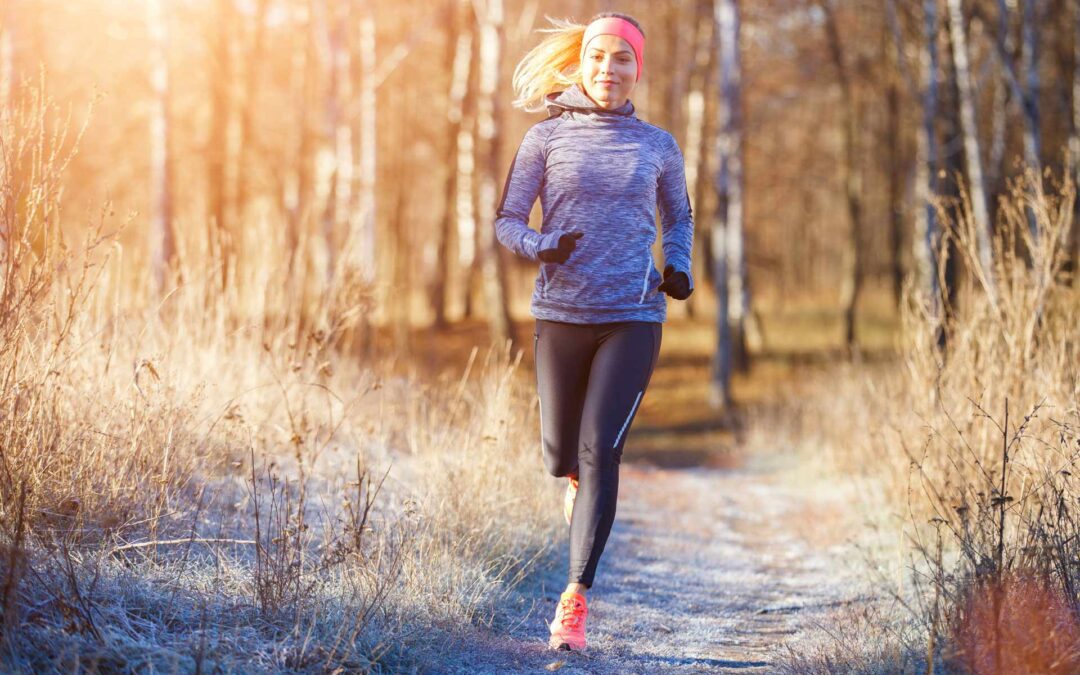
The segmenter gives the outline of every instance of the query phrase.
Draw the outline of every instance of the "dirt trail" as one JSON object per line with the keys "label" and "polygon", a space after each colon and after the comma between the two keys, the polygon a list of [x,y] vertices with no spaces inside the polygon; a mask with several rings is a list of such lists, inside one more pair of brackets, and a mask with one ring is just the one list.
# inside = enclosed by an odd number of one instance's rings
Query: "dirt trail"
{"label": "dirt trail", "polygon": [[830,525],[836,525],[842,505],[839,496],[825,485],[813,490],[783,480],[777,467],[758,462],[731,469],[705,467],[664,469],[641,463],[623,462],[617,519],[589,599],[589,652],[568,657],[545,649],[546,627],[564,583],[563,565],[522,590],[520,620],[472,645],[461,645],[444,665],[445,672],[523,672],[656,673],[762,673],[775,671],[775,660],[786,644],[831,608],[857,597],[852,552]]}
{"label": "dirt trail", "polygon": [[[777,670],[778,656],[831,609],[865,595],[864,585],[858,582],[861,557],[844,538],[858,525],[850,520],[851,495],[838,486],[797,479],[799,460],[780,452],[746,456],[729,420],[719,419],[707,404],[712,342],[710,325],[677,320],[666,325],[660,360],[629,435],[622,464],[616,520],[589,597],[588,653],[570,656],[547,650],[547,626],[565,582],[567,533],[555,545],[564,557],[519,588],[490,631],[475,632],[444,650],[445,658],[431,670],[452,673],[558,672],[563,673],[771,673]],[[746,404],[777,404],[776,392],[793,390],[799,374],[783,361],[759,363],[751,376],[738,378],[736,396]]]}

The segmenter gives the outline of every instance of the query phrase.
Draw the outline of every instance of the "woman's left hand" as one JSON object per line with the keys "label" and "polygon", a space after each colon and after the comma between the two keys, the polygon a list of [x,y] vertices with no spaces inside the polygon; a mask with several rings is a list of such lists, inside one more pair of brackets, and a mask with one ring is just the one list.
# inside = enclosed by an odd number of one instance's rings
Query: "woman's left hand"
{"label": "woman's left hand", "polygon": [[692,292],[689,282],[689,278],[685,273],[680,271],[676,272],[671,264],[666,266],[663,274],[664,280],[657,289],[666,293],[675,299],[680,300],[686,300]]}

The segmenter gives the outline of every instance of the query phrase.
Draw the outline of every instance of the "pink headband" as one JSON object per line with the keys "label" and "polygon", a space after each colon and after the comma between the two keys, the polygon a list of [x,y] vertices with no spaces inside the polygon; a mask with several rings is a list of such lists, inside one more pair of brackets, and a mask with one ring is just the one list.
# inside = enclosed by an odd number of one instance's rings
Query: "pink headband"
{"label": "pink headband", "polygon": [[602,34],[615,35],[627,41],[634,51],[637,63],[637,73],[636,80],[640,80],[642,74],[643,64],[644,37],[640,30],[630,22],[618,17],[604,17],[591,22],[588,26],[583,36],[580,57],[583,61],[587,46],[592,39]]}

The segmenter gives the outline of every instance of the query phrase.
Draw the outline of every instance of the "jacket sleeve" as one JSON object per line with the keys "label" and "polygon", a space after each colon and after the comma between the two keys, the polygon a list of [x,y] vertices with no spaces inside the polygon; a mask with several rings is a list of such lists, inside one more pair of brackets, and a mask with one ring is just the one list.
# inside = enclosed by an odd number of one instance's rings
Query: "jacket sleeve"
{"label": "jacket sleeve", "polygon": [[662,171],[659,179],[658,200],[662,229],[662,246],[666,265],[672,265],[675,271],[680,271],[686,274],[692,290],[694,284],[691,272],[691,253],[694,235],[694,225],[686,182],[683,156],[674,138],[669,134],[665,136],[667,143]]}
{"label": "jacket sleeve", "polygon": [[540,124],[535,124],[527,131],[516,153],[505,182],[502,196],[496,213],[495,228],[498,241],[504,246],[520,256],[538,261],[538,251],[557,247],[562,232],[554,231],[543,235],[528,227],[531,209],[539,194],[543,181],[545,165],[545,149],[546,134]]}

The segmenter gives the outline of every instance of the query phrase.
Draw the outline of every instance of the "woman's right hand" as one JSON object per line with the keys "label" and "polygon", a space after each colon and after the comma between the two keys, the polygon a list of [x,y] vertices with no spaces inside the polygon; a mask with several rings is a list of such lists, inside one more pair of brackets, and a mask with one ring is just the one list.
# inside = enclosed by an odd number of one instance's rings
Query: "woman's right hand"
{"label": "woman's right hand", "polygon": [[558,243],[556,248],[545,249],[538,251],[537,255],[542,262],[549,263],[565,263],[575,249],[577,240],[581,238],[584,234],[583,232],[570,232],[559,237]]}

